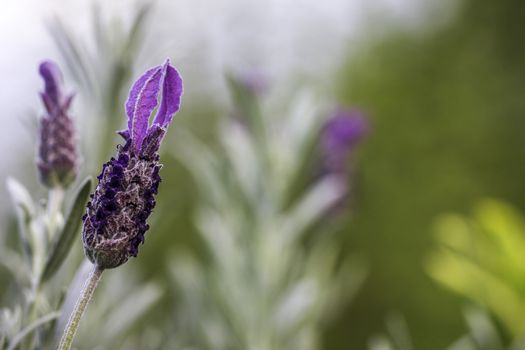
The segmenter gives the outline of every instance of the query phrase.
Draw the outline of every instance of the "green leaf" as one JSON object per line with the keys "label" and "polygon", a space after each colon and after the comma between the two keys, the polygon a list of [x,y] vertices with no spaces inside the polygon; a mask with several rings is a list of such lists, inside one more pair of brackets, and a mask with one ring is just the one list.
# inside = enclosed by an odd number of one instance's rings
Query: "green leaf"
{"label": "green leaf", "polygon": [[20,238],[25,255],[30,258],[32,254],[31,245],[30,243],[32,239],[30,232],[30,228],[31,222],[35,216],[35,208],[29,191],[19,182],[15,178],[8,177],[6,183],[7,189],[12,199],[16,212],[19,225]]}
{"label": "green leaf", "polygon": [[16,179],[9,177],[6,182],[9,193],[16,207],[21,209],[25,212],[31,217],[34,213],[34,207],[33,202],[28,190],[19,182]]}
{"label": "green leaf", "polygon": [[44,268],[42,276],[42,282],[44,282],[53,276],[66,258],[74,241],[77,232],[80,226],[81,220],[89,194],[90,194],[92,185],[92,177],[87,177],[80,187],[61,232],[57,235],[53,241],[52,247]]}
{"label": "green leaf", "polygon": [[49,322],[54,320],[60,316],[60,312],[52,312],[38,319],[26,327],[17,334],[10,343],[7,350],[14,350],[17,346],[26,336],[30,334],[38,328],[43,325]]}

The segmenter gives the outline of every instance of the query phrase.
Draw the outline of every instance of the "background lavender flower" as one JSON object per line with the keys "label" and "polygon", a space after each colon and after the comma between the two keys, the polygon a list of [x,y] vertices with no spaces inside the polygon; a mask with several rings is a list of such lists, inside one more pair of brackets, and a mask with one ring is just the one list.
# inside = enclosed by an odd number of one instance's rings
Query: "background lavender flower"
{"label": "background lavender flower", "polygon": [[366,134],[368,130],[368,123],[361,113],[355,109],[350,110],[339,108],[330,117],[327,121],[322,131],[321,139],[322,165],[322,172],[326,174],[343,175],[347,169],[347,160],[354,150],[356,146]]}
{"label": "background lavender flower", "polygon": [[238,74],[238,80],[243,86],[247,92],[257,96],[261,96],[268,92],[270,88],[270,80],[268,74],[262,70],[253,68],[254,69],[247,69],[243,71]]}
{"label": "background lavender flower", "polygon": [[347,204],[350,190],[348,179],[352,172],[350,158],[356,147],[367,133],[369,128],[368,122],[357,109],[348,109],[338,108],[329,118],[322,129],[320,140],[320,176],[331,176],[338,184],[341,197],[330,210],[331,215],[338,212]]}
{"label": "background lavender flower", "polygon": [[41,181],[48,187],[67,186],[74,180],[77,174],[79,162],[76,144],[76,134],[73,121],[69,115],[69,109],[73,96],[72,94],[65,94],[63,90],[63,77],[59,68],[53,61],[44,61],[39,68],[39,72],[43,79],[45,84],[44,91],[40,94],[47,113],[41,120],[40,129],[40,135],[37,164]]}
{"label": "background lavender flower", "polygon": [[[144,242],[144,235],[149,227],[146,221],[155,206],[155,199],[161,179],[159,173],[161,166],[158,152],[162,138],[175,113],[179,110],[182,91],[182,81],[177,71],[167,61],[164,65],[149,69],[132,86],[125,106],[128,117],[128,129],[120,132],[125,141],[125,145],[119,145],[117,156],[104,164],[102,172],[98,177],[99,183],[87,207],[87,213],[83,218],[84,224],[83,235],[84,249],[88,258],[101,269],[116,267],[126,262],[130,256],[138,255],[138,245]],[[160,94],[160,104],[153,122],[149,126],[149,119],[159,100]]]}

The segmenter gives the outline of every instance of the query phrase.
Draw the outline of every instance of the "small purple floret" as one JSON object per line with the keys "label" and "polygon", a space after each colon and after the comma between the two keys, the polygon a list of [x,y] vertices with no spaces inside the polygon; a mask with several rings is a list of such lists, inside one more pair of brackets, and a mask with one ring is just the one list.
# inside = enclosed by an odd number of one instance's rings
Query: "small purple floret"
{"label": "small purple floret", "polygon": [[[166,61],[165,65],[152,68],[144,73],[132,86],[125,106],[128,117],[128,129],[118,133],[124,138],[125,144],[117,146],[117,156],[103,165],[102,173],[98,177],[99,183],[87,208],[86,214],[83,218],[84,225],[82,235],[86,256],[100,268],[114,268],[124,263],[132,256],[137,256],[139,245],[144,242],[144,236],[149,227],[147,220],[155,206],[155,199],[161,179],[159,173],[161,167],[159,153],[160,144],[175,113],[179,110],[182,91],[182,81],[177,71]],[[156,117],[149,126],[149,120],[160,98],[160,105]]]}

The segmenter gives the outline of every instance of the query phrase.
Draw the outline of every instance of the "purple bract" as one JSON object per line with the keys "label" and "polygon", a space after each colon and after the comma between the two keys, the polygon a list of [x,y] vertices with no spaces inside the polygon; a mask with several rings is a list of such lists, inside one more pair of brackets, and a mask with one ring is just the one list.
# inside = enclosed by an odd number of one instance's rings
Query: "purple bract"
{"label": "purple bract", "polygon": [[[132,256],[137,256],[139,245],[144,242],[144,236],[149,227],[147,221],[155,205],[155,199],[161,179],[159,173],[161,166],[158,152],[164,135],[175,113],[179,110],[182,91],[182,80],[177,71],[167,61],[164,65],[152,68],[145,72],[132,86],[125,107],[128,118],[128,129],[120,132],[126,143],[117,147],[117,155],[108,162],[103,165],[102,173],[98,176],[99,183],[87,206],[87,211],[83,218],[84,225],[82,234],[85,252],[88,258],[100,268],[114,268],[124,263]],[[150,124],[150,118],[153,111],[161,100],[156,115]]]}

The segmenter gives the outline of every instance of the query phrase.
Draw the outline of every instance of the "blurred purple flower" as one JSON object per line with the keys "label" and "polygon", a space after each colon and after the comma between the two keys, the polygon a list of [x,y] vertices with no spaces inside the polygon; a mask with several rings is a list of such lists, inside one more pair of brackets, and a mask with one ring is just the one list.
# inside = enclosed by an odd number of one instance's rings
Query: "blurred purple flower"
{"label": "blurred purple flower", "polygon": [[321,135],[321,141],[322,173],[324,174],[341,175],[346,173],[347,169],[347,161],[355,148],[366,134],[369,128],[368,123],[361,113],[357,110],[337,109],[330,117],[324,125]]}
{"label": "blurred purple flower", "polygon": [[[125,107],[128,118],[128,128],[118,133],[125,139],[125,144],[117,147],[117,156],[103,165],[102,173],[98,177],[99,183],[87,207],[87,211],[83,218],[84,224],[82,237],[86,256],[101,269],[114,268],[124,263],[132,256],[137,256],[139,245],[144,242],[144,236],[149,227],[147,220],[155,205],[155,199],[161,179],[159,173],[161,166],[159,152],[160,144],[174,115],[179,109],[183,89],[181,76],[167,59],[166,64],[149,69],[132,86]],[[150,117],[160,98],[160,103],[152,123],[150,125]]]}
{"label": "blurred purple flower", "polygon": [[349,110],[340,108],[333,112],[326,122],[321,132],[320,141],[320,176],[325,177],[330,177],[335,180],[339,188],[340,197],[328,211],[328,216],[335,216],[348,206],[350,194],[349,178],[351,175],[352,169],[349,163],[351,156],[357,146],[367,133],[369,128],[368,122],[358,110],[354,109]]}
{"label": "blurred purple flower", "polygon": [[63,77],[57,65],[51,61],[45,61],[39,65],[39,72],[43,79],[45,84],[44,91],[40,94],[47,112],[45,116],[41,118],[38,155],[37,164],[41,181],[48,187],[62,186],[65,187],[73,181],[77,175],[79,159],[77,152],[76,141],[76,134],[74,124],[68,113],[73,96],[72,94],[65,94],[63,90]]}
{"label": "blurred purple flower", "polygon": [[252,70],[247,70],[238,75],[238,79],[242,86],[250,93],[255,96],[260,96],[265,94],[268,90],[270,86],[267,75],[260,70],[254,69],[250,69]]}

